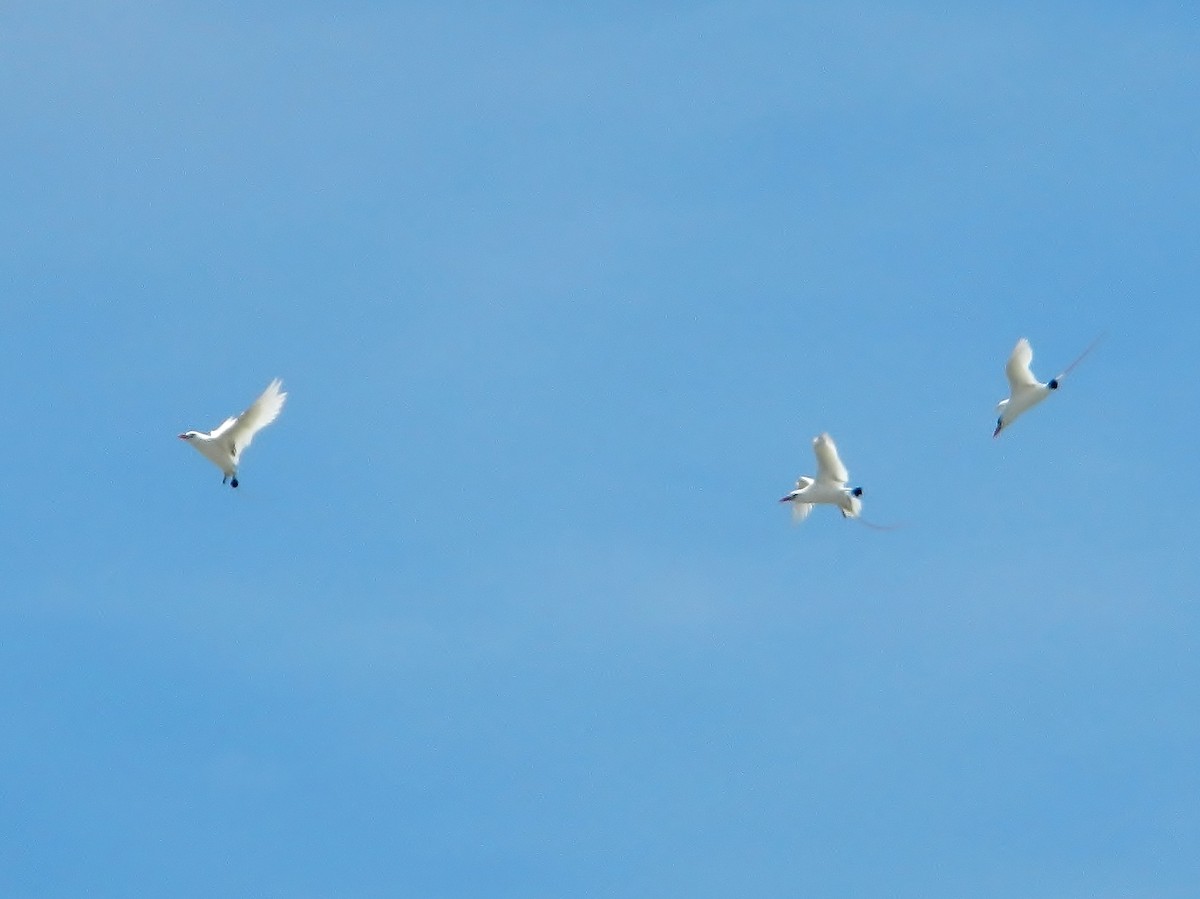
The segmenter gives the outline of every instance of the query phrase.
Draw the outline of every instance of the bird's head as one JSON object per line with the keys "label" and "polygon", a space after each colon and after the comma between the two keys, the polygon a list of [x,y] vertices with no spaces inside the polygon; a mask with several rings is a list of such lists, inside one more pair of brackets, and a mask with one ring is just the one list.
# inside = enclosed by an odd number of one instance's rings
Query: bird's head
{"label": "bird's head", "polygon": [[780,502],[787,502],[796,500],[802,492],[814,484],[814,479],[807,476],[800,476],[796,482],[795,488],[780,500]]}
{"label": "bird's head", "polygon": [[179,434],[178,437],[179,439],[190,440],[194,438],[199,435],[199,432],[193,430],[183,433]]}

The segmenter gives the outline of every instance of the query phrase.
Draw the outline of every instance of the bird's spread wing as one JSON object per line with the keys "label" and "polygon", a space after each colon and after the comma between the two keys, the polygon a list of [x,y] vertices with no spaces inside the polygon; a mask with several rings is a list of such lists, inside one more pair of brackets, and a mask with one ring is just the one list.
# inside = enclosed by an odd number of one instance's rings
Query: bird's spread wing
{"label": "bird's spread wing", "polygon": [[793,502],[792,507],[792,518],[793,522],[798,524],[806,519],[814,506],[810,503]]}
{"label": "bird's spread wing", "polygon": [[794,490],[802,490],[813,484],[814,480],[807,476],[799,476],[796,482]]}
{"label": "bird's spread wing", "polygon": [[849,479],[848,472],[840,459],[835,445],[828,433],[823,433],[813,440],[813,447],[817,462],[817,480],[828,483],[845,484]]}
{"label": "bird's spread wing", "polygon": [[274,379],[249,408],[234,419],[229,419],[213,432],[213,436],[223,436],[231,442],[232,452],[236,461],[242,451],[250,445],[255,434],[278,417],[287,396],[286,392],[281,391],[281,379]]}
{"label": "bird's spread wing", "polygon": [[1021,338],[1015,346],[1006,365],[1006,374],[1012,392],[1015,393],[1027,387],[1034,386],[1038,383],[1031,370],[1031,364],[1033,356],[1032,348],[1026,338]]}
{"label": "bird's spread wing", "polygon": [[231,417],[226,419],[223,423],[209,433],[210,438],[216,439],[226,433],[237,421],[237,417]]}

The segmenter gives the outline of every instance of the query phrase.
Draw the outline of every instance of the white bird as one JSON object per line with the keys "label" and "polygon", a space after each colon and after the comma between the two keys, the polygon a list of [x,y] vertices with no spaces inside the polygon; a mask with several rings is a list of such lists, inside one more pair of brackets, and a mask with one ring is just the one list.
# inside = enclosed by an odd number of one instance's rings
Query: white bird
{"label": "white bird", "polygon": [[1046,383],[1039,382],[1030,369],[1034,351],[1026,337],[1018,340],[1006,365],[1006,374],[1010,387],[1010,396],[997,404],[998,420],[992,437],[997,437],[1003,429],[1009,426],[1021,415],[1047,398],[1051,391],[1057,390],[1061,382],[1100,341],[1099,336],[1085,351],[1060,374]]}
{"label": "white bird", "polygon": [[215,429],[207,433],[190,430],[178,435],[180,439],[186,440],[198,451],[222,470],[225,476],[222,482],[230,481],[233,488],[238,488],[237,468],[243,451],[249,447],[256,433],[277,418],[288,394],[281,391],[281,380],[276,378],[252,404],[238,416],[228,418]]}
{"label": "white bird", "polygon": [[794,522],[804,521],[815,504],[829,504],[838,506],[845,518],[859,518],[863,491],[861,487],[848,488],[846,484],[849,479],[847,470],[839,457],[836,446],[828,433],[823,433],[813,440],[813,447],[817,462],[817,477],[801,476],[796,483],[796,488],[783,497],[779,502],[791,502]]}

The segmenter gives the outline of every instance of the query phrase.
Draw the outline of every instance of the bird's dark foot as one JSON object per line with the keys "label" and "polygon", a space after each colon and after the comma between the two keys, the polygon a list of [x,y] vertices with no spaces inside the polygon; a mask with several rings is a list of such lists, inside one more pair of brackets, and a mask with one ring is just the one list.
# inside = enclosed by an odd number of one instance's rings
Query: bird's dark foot
{"label": "bird's dark foot", "polygon": [[237,488],[239,483],[237,478],[236,477],[231,480],[231,487],[236,489]]}
{"label": "bird's dark foot", "polygon": [[863,488],[859,487],[855,487],[851,492],[853,496],[857,497],[861,497],[864,493]]}

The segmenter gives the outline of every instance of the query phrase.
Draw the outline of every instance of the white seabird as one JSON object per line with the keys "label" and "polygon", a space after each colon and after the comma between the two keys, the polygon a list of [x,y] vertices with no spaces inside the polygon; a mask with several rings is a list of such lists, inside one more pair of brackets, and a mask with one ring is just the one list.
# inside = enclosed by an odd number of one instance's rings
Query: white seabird
{"label": "white seabird", "polygon": [[1010,387],[1010,396],[997,404],[998,417],[993,437],[997,437],[1003,429],[1009,426],[1021,415],[1047,398],[1051,392],[1058,389],[1061,382],[1099,342],[1099,337],[1073,362],[1060,374],[1046,383],[1039,382],[1031,370],[1033,351],[1028,340],[1022,336],[1015,346],[1006,365],[1006,374]]}
{"label": "white seabird", "polygon": [[237,472],[242,452],[249,447],[256,433],[277,418],[283,406],[288,393],[281,391],[281,380],[276,378],[252,404],[238,416],[229,418],[209,433],[190,430],[178,435],[180,439],[187,440],[195,449],[221,469],[225,476],[222,482],[230,481],[233,488],[238,488]]}
{"label": "white seabird", "polygon": [[837,506],[845,518],[858,518],[861,511],[862,487],[847,488],[849,474],[838,454],[836,446],[828,433],[824,433],[813,439],[813,447],[817,462],[817,477],[802,476],[797,480],[795,488],[779,501],[791,502],[793,518],[797,522],[805,520],[815,504],[829,504]]}

